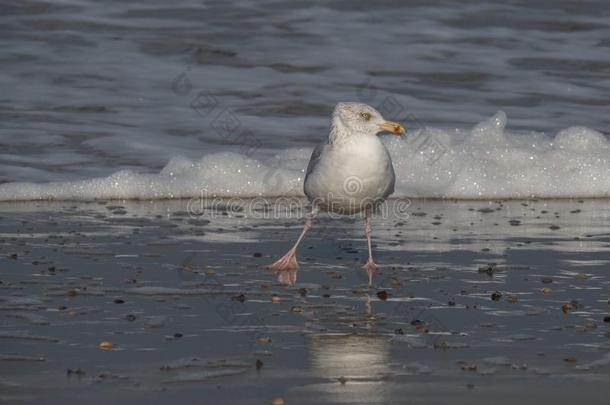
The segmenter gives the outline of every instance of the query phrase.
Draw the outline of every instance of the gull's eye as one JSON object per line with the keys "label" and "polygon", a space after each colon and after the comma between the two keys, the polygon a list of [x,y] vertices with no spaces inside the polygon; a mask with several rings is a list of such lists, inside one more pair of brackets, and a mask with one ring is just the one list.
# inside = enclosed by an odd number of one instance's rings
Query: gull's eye
{"label": "gull's eye", "polygon": [[360,114],[362,118],[366,121],[369,121],[371,117],[371,114],[367,112],[363,112]]}

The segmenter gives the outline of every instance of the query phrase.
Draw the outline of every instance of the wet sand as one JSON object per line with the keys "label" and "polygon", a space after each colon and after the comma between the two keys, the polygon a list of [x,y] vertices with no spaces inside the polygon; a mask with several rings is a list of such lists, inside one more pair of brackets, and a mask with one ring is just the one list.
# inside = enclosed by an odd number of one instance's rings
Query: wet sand
{"label": "wet sand", "polygon": [[411,201],[403,214],[375,218],[373,226],[376,259],[380,267],[370,288],[360,266],[367,256],[360,220],[319,218],[299,253],[301,268],[297,275],[282,275],[281,281],[296,279],[296,285],[284,285],[266,266],[286,250],[301,229],[300,213],[274,210],[273,206],[250,209],[247,202],[217,206],[197,216],[188,213],[186,201],[59,203],[0,203],[0,402],[64,403],[75,398],[87,403],[169,401],[242,404],[269,403],[281,397],[286,403],[452,403],[605,403],[610,392],[610,206],[607,200],[521,201]]}

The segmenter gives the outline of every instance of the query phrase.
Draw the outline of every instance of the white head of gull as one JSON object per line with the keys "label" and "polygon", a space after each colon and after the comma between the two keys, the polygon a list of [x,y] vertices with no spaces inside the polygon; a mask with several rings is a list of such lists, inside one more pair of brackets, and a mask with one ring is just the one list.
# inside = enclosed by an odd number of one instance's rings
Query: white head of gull
{"label": "white head of gull", "polygon": [[[365,212],[365,233],[368,244],[368,260],[363,267],[369,277],[369,285],[376,268],[371,249],[371,229],[370,218],[374,208],[394,192],[395,175],[390,155],[385,147],[376,135],[384,131],[397,135],[405,134],[405,129],[401,124],[385,120],[377,110],[363,103],[342,102],[337,104],[333,112],[328,141],[317,146],[312,153],[307,169],[304,184],[304,191],[312,204],[312,212],[307,218],[302,232],[293,247],[281,258],[268,267],[280,273],[279,280],[289,280],[294,283],[299,266],[296,257],[297,248],[307,231],[311,228],[313,219],[319,211],[350,215]],[[294,275],[289,277],[281,272],[289,272]]]}

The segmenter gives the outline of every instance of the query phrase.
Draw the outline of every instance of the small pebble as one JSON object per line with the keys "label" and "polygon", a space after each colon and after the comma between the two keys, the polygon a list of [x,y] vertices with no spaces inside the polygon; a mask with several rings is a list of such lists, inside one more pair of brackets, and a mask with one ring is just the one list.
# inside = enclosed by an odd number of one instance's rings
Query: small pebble
{"label": "small pebble", "polygon": [[245,302],[247,298],[246,297],[243,293],[236,296],[231,297],[231,299],[232,301]]}
{"label": "small pebble", "polygon": [[465,363],[467,364],[461,364],[461,369],[465,371],[476,371],[478,368],[479,367],[475,364]]}
{"label": "small pebble", "polygon": [[384,290],[380,290],[382,291],[378,291],[376,295],[380,300],[385,301],[387,300],[389,294]]}
{"label": "small pebble", "polygon": [[399,288],[403,285],[402,284],[399,280],[393,279],[391,282],[391,286],[394,288]]}
{"label": "small pebble", "polygon": [[267,344],[271,343],[271,339],[268,337],[261,337],[256,341],[260,344]]}
{"label": "small pebble", "polygon": [[478,272],[481,273],[485,273],[491,276],[495,272],[497,265],[496,263],[491,263],[485,266],[479,267]]}

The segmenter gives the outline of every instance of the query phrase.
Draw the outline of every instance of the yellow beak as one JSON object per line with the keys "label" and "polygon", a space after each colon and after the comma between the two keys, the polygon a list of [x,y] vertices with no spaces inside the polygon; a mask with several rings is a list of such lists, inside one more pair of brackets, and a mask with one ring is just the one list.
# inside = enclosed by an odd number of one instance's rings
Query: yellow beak
{"label": "yellow beak", "polygon": [[394,122],[388,121],[378,125],[381,130],[387,131],[395,135],[401,135],[406,133],[406,129],[405,128],[402,124]]}

